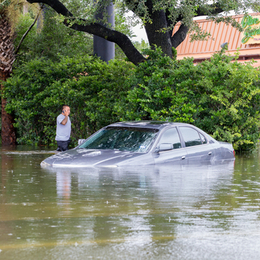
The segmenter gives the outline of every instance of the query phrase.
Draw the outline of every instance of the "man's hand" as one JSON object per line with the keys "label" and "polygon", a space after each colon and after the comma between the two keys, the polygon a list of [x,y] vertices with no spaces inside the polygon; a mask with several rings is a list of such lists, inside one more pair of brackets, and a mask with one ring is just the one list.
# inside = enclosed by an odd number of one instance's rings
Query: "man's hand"
{"label": "man's hand", "polygon": [[66,125],[66,124],[68,121],[68,117],[70,113],[70,107],[67,106],[63,108],[65,109],[62,111],[62,113],[65,117],[61,123],[61,124]]}
{"label": "man's hand", "polygon": [[69,112],[66,108],[66,110],[64,110],[63,115],[65,115],[67,118],[69,116]]}

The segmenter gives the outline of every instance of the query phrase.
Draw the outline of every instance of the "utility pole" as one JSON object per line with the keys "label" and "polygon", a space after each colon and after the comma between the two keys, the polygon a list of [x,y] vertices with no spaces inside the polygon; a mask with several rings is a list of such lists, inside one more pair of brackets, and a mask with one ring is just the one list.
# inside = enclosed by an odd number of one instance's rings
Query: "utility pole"
{"label": "utility pole", "polygon": [[[107,62],[115,57],[115,43],[106,40],[98,36],[94,36],[94,55],[100,57],[103,61]],[[115,23],[114,11],[114,7],[112,1],[107,5],[104,5],[104,7],[100,9],[100,10],[95,16],[96,19],[101,21],[106,17],[107,17],[107,21],[112,28],[114,27]],[[103,1],[103,5],[105,2],[107,1]]]}

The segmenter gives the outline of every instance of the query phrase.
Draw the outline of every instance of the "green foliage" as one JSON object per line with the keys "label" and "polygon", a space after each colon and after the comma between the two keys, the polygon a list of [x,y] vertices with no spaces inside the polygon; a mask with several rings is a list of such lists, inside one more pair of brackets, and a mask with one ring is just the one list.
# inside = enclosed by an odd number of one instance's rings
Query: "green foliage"
{"label": "green foliage", "polygon": [[[22,63],[37,58],[47,58],[51,60],[56,61],[63,56],[73,57],[79,55],[92,54],[92,50],[93,40],[92,36],[82,32],[78,32],[67,27],[62,24],[55,13],[49,9],[44,8],[44,17],[39,20],[23,41],[14,66],[17,67]],[[19,22],[15,30],[16,32],[16,36],[15,45],[17,46],[23,35],[34,21],[35,17],[31,17],[29,13],[21,16]]]}
{"label": "green foliage", "polygon": [[4,94],[8,101],[6,108],[8,113],[14,112],[16,119],[15,127],[18,129],[18,142],[28,144],[37,143],[54,145],[55,141],[56,118],[60,112],[63,104],[68,104],[71,108],[71,118],[73,131],[72,136],[74,143],[79,138],[85,138],[91,133],[103,126],[118,120],[114,110],[114,104],[120,97],[126,93],[124,81],[132,70],[133,65],[129,63],[123,62],[113,61],[108,64],[92,57],[86,56],[74,58],[63,57],[57,63],[44,59],[36,59],[24,64],[15,70],[13,77],[9,78],[5,85],[5,89]]}
{"label": "green foliage", "polygon": [[232,142],[236,150],[246,150],[254,148],[259,139],[260,101],[260,92],[259,71],[252,67],[251,63],[245,64],[237,62],[230,62],[230,58],[220,53],[214,55],[211,61],[205,61],[197,66],[197,73],[199,78],[194,85],[199,91],[201,98],[197,99],[202,110],[195,121],[196,125],[213,134],[216,139]]}
{"label": "green foliage", "polygon": [[90,56],[79,56],[75,58],[61,57],[57,63],[47,59],[35,59],[22,65],[14,70],[13,77],[6,81],[4,94],[8,101],[6,109],[9,113],[14,112],[16,117],[16,125],[20,143],[31,143],[54,144],[56,118],[63,104],[68,104],[71,108],[72,130],[73,128],[72,138],[74,142],[79,138],[85,138],[100,128],[112,122],[124,120],[165,120],[192,123],[210,134],[218,140],[232,142],[237,151],[253,150],[259,139],[260,115],[260,92],[259,71],[250,64],[244,64],[234,61],[222,52],[214,55],[213,59],[194,65],[192,59],[174,60],[164,55],[159,48],[154,51],[146,50],[145,54],[149,57],[146,61],[135,67],[131,63],[115,60],[108,64]]}
{"label": "green foliage", "polygon": [[[171,59],[167,56],[163,55],[162,51],[159,49],[156,51],[146,50],[145,54],[149,56],[148,60],[137,67],[134,75],[130,78],[129,83],[132,90],[130,90],[126,99],[122,102],[121,109],[118,108],[122,120],[148,119],[159,120],[166,120],[184,122],[194,122],[192,117],[196,110],[196,104],[188,104],[187,93],[188,87],[183,86],[182,88],[183,83],[180,77],[177,80],[178,75],[174,74],[177,72],[178,62]],[[183,71],[185,72],[187,68],[183,67]],[[189,65],[193,67],[192,61]]]}
{"label": "green foliage", "polygon": [[[44,57],[56,61],[60,59],[63,56],[73,57],[79,55],[89,55],[93,54],[93,36],[84,32],[79,32],[67,27],[61,23],[60,17],[48,8],[44,10],[44,20],[42,17],[35,25],[26,36],[23,41],[14,65],[16,67],[20,66],[20,64],[36,58],[36,57],[40,58]],[[19,20],[15,29],[16,35],[14,44],[17,46],[25,33],[34,21],[36,14],[28,13],[24,15],[20,15]],[[115,28],[126,34],[131,38],[135,36],[132,31],[131,28],[132,23],[129,23],[126,18],[122,17],[119,13],[116,13],[115,18]],[[117,59],[127,59],[124,53],[116,44],[115,49],[115,55]],[[148,45],[143,42],[142,43],[136,42],[134,43],[138,50],[140,51]],[[77,6],[74,0],[73,11],[76,12]]]}
{"label": "green foliage", "polygon": [[137,67],[135,72],[129,81],[129,85],[132,89],[128,93],[126,99],[117,107],[122,120],[146,119],[175,121],[191,123],[201,128],[220,141],[225,141],[232,142],[236,150],[249,150],[254,148],[259,139],[260,105],[259,71],[250,64],[242,64],[238,62],[231,62],[232,58],[221,53],[214,55],[210,61],[205,61],[194,67],[192,59],[185,59],[181,61],[172,60],[162,54],[161,49],[154,51],[148,51],[149,59]]}

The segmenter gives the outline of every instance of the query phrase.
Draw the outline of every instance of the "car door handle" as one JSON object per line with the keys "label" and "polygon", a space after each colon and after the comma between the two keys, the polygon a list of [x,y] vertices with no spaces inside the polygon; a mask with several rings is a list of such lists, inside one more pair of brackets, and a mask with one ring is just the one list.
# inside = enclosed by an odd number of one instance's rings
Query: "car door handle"
{"label": "car door handle", "polygon": [[187,157],[184,156],[183,155],[181,159],[183,160]]}
{"label": "car door handle", "polygon": [[208,155],[212,155],[212,152],[209,152]]}

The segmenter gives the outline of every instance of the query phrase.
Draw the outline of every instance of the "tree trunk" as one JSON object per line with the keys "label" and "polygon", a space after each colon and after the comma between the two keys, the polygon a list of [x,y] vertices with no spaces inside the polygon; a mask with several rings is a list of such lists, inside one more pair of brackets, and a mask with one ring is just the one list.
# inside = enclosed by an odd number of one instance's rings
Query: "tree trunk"
{"label": "tree trunk", "polygon": [[[16,145],[16,139],[15,130],[13,125],[14,121],[14,117],[10,114],[7,114],[5,110],[6,105],[7,101],[2,96],[1,101],[1,114],[2,132],[1,130],[2,146]],[[0,79],[5,81],[8,76],[6,75],[2,75],[5,73],[0,72]],[[1,93],[3,90],[3,85],[1,85]]]}
{"label": "tree trunk", "polygon": [[[1,10],[0,13],[0,78],[1,91],[3,94],[3,86],[1,83],[1,81],[5,81],[9,77],[12,70],[12,65],[15,59],[13,41],[10,25],[9,25],[5,10]],[[6,146],[7,145],[14,145],[16,142],[16,138],[13,124],[14,122],[14,117],[11,115],[6,113],[5,109],[7,100],[2,97],[1,100],[1,109],[2,129],[1,133],[2,141],[2,145]]]}
{"label": "tree trunk", "polygon": [[145,26],[146,31],[149,42],[149,43],[153,49],[156,44],[157,47],[161,46],[163,53],[167,55],[172,58],[172,52],[171,35],[168,31],[162,32],[162,28],[167,28],[167,22],[165,14],[165,12],[161,11],[155,11],[150,13],[151,18],[153,22],[151,23],[146,23]]}

